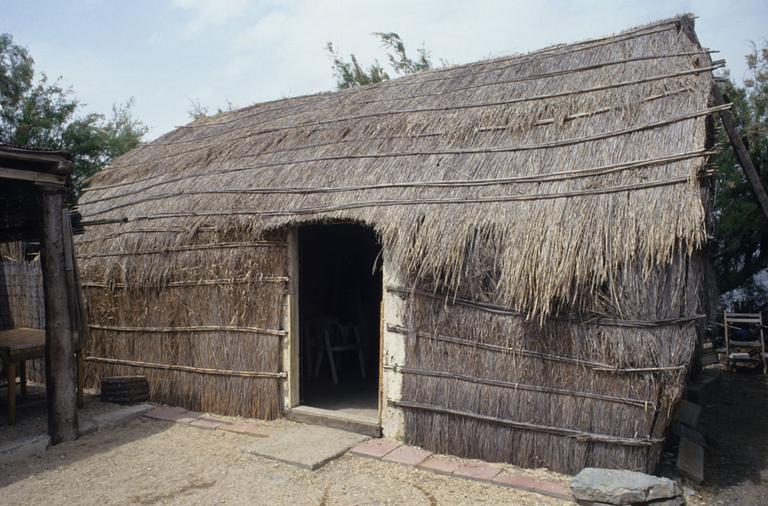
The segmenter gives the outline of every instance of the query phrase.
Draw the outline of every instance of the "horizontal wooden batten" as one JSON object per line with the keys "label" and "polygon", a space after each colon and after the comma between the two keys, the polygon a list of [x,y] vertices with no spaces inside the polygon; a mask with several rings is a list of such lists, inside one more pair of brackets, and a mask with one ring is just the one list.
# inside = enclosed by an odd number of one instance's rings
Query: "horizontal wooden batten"
{"label": "horizontal wooden batten", "polygon": [[[207,195],[292,195],[327,194],[413,188],[458,188],[500,186],[504,185],[552,183],[567,180],[608,175],[635,169],[641,169],[693,159],[712,156],[720,153],[715,150],[698,150],[693,152],[681,153],[650,159],[644,159],[579,169],[501,178],[418,181],[400,182],[347,186],[325,187],[274,187],[223,189],[210,189],[156,194],[114,205],[92,213],[92,217],[150,202],[177,198]],[[84,205],[90,205],[117,197],[109,197],[92,201]]]}
{"label": "horizontal wooden batten", "polygon": [[[661,60],[673,58],[682,58],[688,56],[696,56],[707,55],[718,52],[703,49],[702,50],[686,52],[655,55],[647,55],[617,60],[613,60],[572,68],[499,80],[473,84],[452,89],[441,91],[418,94],[411,94],[406,97],[394,98],[387,97],[378,99],[364,100],[359,102],[365,104],[387,102],[420,98],[442,96],[485,87],[502,86],[523,82],[548,79],[600,69],[607,67],[653,60]],[[504,66],[492,70],[497,71],[504,70]]]}
{"label": "horizontal wooden batten", "polygon": [[[451,105],[422,107],[357,114],[334,119],[320,120],[288,126],[274,127],[248,132],[240,136],[233,137],[230,141],[240,140],[260,135],[304,128],[316,127],[330,124],[399,115],[421,113],[457,111],[482,108],[506,106],[520,103],[541,101],[610,90],[613,89],[711,72],[725,66],[724,61],[715,61],[711,66],[703,67],[623,81],[576,90],[570,90],[489,102],[471,103],[466,103]],[[148,144],[144,149],[197,143],[208,138],[214,138],[214,135],[181,140]],[[211,146],[204,144],[196,150]]]}
{"label": "horizontal wooden batten", "polygon": [[[226,278],[210,280],[203,280],[175,281],[160,285],[140,285],[142,286],[131,285],[131,288],[138,289],[151,289],[173,287],[222,286],[244,284],[273,283],[277,284],[290,282],[290,278],[285,276],[260,276],[247,278]],[[129,286],[124,283],[107,283],[86,281],[81,283],[83,287],[110,288],[125,288]]]}
{"label": "horizontal wooden batten", "polygon": [[415,336],[419,338],[437,341],[502,353],[515,354],[547,361],[566,363],[588,367],[594,371],[614,373],[644,373],[665,371],[670,370],[675,371],[685,369],[685,366],[656,367],[640,368],[623,368],[605,363],[546,353],[525,349],[521,349],[479,342],[461,338],[423,332],[412,332],[403,326],[387,324],[387,330],[410,337]]}
{"label": "horizontal wooden batten", "polygon": [[240,216],[283,217],[309,215],[376,207],[439,205],[453,205],[482,204],[546,200],[628,192],[674,185],[691,183],[692,179],[687,176],[604,188],[542,194],[500,195],[472,198],[395,199],[362,201],[323,207],[286,209],[209,211],[194,212],[166,213],[134,216],[117,220],[121,222],[132,222],[180,218]]}
{"label": "horizontal wooden batten", "polygon": [[[127,256],[151,254],[158,254],[193,251],[204,250],[229,249],[266,247],[287,247],[286,243],[275,241],[259,241],[258,242],[228,243],[196,245],[172,247],[152,250],[143,250],[115,252],[90,253],[78,255],[78,259],[86,259],[99,257],[120,256]],[[95,221],[87,224],[92,225],[96,224]]]}
{"label": "horizontal wooden batten", "polygon": [[165,327],[136,327],[116,326],[94,325],[89,325],[89,329],[110,331],[129,332],[163,333],[178,332],[213,332],[218,331],[247,333],[268,335],[281,337],[287,335],[287,331],[270,329],[266,329],[251,327],[223,326],[187,326]]}
{"label": "horizontal wooden batten", "polygon": [[[602,140],[657,128],[713,114],[731,108],[730,104],[719,106],[711,107],[667,119],[587,136],[533,144],[509,146],[498,146],[479,148],[474,147],[461,149],[420,151],[405,151],[390,153],[375,153],[352,155],[337,155],[259,164],[251,166],[217,170],[200,173],[194,173],[153,182],[145,185],[140,189],[124,191],[118,196],[123,197],[138,194],[142,194],[155,187],[190,179],[256,170],[261,170],[272,167],[282,167],[307,163],[361,159],[447,155],[464,155],[531,151],[561,147]],[[157,180],[162,176],[151,176],[149,177],[103,187],[93,187],[91,191],[103,190]],[[81,203],[81,206],[88,206],[100,201],[100,199],[93,199]],[[104,197],[105,201],[110,198]]]}
{"label": "horizontal wooden batten", "polygon": [[498,380],[487,378],[482,378],[442,371],[426,370],[404,366],[395,365],[383,367],[393,371],[411,375],[452,379],[465,382],[525,391],[553,394],[574,397],[586,398],[615,403],[630,405],[645,410],[656,411],[656,406],[654,402],[640,399],[625,398],[588,392],[512,382]]}
{"label": "horizontal wooden batten", "polygon": [[[694,315],[671,319],[657,320],[636,320],[614,319],[597,316],[566,314],[548,316],[547,320],[563,321],[588,325],[639,328],[649,328],[667,326],[686,325],[706,317],[706,315]],[[523,310],[501,306],[444,294],[430,292],[410,287],[390,286],[385,287],[388,292],[405,296],[412,294],[443,301],[449,305],[454,305],[470,307],[495,314],[527,318],[530,314]]]}
{"label": "horizontal wooden batten", "polygon": [[255,378],[266,378],[281,379],[287,376],[285,372],[258,372],[227,370],[204,368],[180,365],[160,364],[137,361],[99,357],[89,356],[84,358],[85,361],[152,369],[181,371],[185,372],[210,375]]}
{"label": "horizontal wooden batten", "polygon": [[402,408],[429,411],[434,413],[465,417],[518,429],[552,434],[567,437],[586,442],[596,442],[628,446],[652,446],[663,442],[665,438],[655,438],[649,437],[641,439],[621,437],[587,432],[575,429],[563,428],[510,420],[477,413],[410,401],[389,399],[389,403],[394,406]]}

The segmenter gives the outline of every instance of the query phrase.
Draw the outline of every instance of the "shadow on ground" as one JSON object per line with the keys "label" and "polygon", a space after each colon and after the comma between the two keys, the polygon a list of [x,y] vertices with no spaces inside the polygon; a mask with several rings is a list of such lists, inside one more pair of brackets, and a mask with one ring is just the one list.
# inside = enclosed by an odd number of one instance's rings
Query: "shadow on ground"
{"label": "shadow on ground", "polygon": [[700,426],[706,437],[705,479],[704,488],[709,492],[711,504],[733,504],[768,505],[768,378],[758,372],[748,371],[724,372],[703,408]]}
{"label": "shadow on ground", "polygon": [[[43,455],[28,457],[4,466],[0,464],[0,488],[29,477],[39,472],[56,469],[62,465],[62,452],[68,453],[67,464],[101,453],[105,453],[115,448],[132,442],[139,438],[147,437],[167,430],[173,424],[157,423],[149,425],[153,428],[150,433],[142,432],[120,431],[120,438],[108,434],[113,428],[100,429],[106,434],[100,434],[98,440],[92,435],[83,436],[79,440],[65,443],[49,448]],[[47,412],[44,387],[30,385],[26,396],[18,397],[17,412],[17,424],[9,426],[7,420],[6,394],[0,395],[0,447],[22,439],[47,433]],[[84,408],[79,411],[79,418],[84,419],[118,409],[123,406],[99,402],[95,396],[86,396]],[[124,434],[133,434],[137,437],[126,438]],[[76,455],[74,461],[69,457]],[[5,472],[12,467],[12,472]]]}

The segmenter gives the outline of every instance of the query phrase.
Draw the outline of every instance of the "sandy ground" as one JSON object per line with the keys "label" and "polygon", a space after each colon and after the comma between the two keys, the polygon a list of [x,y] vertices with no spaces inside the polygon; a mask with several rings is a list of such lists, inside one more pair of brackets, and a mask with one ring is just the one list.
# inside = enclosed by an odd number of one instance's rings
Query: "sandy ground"
{"label": "sandy ground", "polygon": [[[336,505],[370,504],[427,505],[485,504],[544,505],[566,504],[555,499],[487,484],[429,473],[395,464],[346,455],[313,472],[242,453],[241,448],[253,440],[251,436],[214,431],[144,419],[139,419],[117,429],[101,431],[76,441],[59,445],[49,450],[43,458],[31,457],[10,466],[0,467],[0,502],[7,504],[213,504]],[[290,422],[278,421],[262,424],[266,433]]]}

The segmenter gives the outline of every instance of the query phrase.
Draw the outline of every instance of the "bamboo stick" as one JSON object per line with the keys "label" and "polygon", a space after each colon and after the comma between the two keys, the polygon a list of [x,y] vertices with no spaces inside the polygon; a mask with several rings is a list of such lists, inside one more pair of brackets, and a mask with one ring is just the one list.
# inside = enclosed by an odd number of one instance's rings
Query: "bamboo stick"
{"label": "bamboo stick", "polygon": [[[451,106],[429,107],[376,112],[287,126],[273,128],[249,132],[227,139],[230,142],[268,133],[274,133],[292,129],[316,127],[329,124],[337,124],[342,122],[396,115],[432,112],[443,112],[503,106],[533,101],[539,101],[607,90],[622,87],[681,77],[708,72],[721,68],[723,64],[718,64],[707,67],[701,67],[685,71],[598,86],[581,90],[573,90],[555,93],[490,102],[473,104],[462,104]],[[168,143],[152,143],[144,146],[143,149],[156,148],[162,148],[171,145],[179,145],[193,142],[198,144],[201,139]],[[167,157],[171,158],[191,152],[209,148],[214,144],[203,144],[186,151],[173,153]],[[88,191],[104,190],[140,182],[138,180],[129,182],[90,188]],[[162,156],[155,161],[163,160]]]}
{"label": "bamboo stick", "polygon": [[223,326],[186,326],[164,327],[138,327],[116,326],[99,325],[91,324],[89,328],[99,330],[127,332],[144,332],[148,333],[179,332],[203,332],[220,331],[235,332],[252,333],[283,337],[288,333],[282,330],[266,329],[251,327]]}
{"label": "bamboo stick", "polygon": [[83,359],[90,362],[96,362],[153,369],[171,370],[210,375],[247,377],[256,378],[269,378],[280,379],[286,377],[286,372],[255,372],[213,369],[179,365],[159,364],[137,361],[107,358],[101,357],[88,356]]}
{"label": "bamboo stick", "polygon": [[[120,198],[145,192],[158,186],[199,177],[214,176],[225,174],[308,163],[346,160],[353,159],[448,155],[461,155],[491,153],[503,153],[521,151],[530,151],[575,145],[648,130],[716,113],[732,106],[728,104],[708,108],[675,117],[593,135],[526,145],[463,149],[423,151],[401,151],[394,153],[375,153],[356,155],[341,155],[299,159],[261,164],[248,167],[239,167],[232,169],[224,169],[208,172],[174,177],[144,186],[139,189],[121,193]],[[150,176],[150,177],[113,185],[94,187],[90,191],[106,190],[127,185],[142,183],[162,176]],[[95,198],[86,205],[90,205],[100,201]]]}
{"label": "bamboo stick", "polygon": [[392,405],[404,408],[422,410],[465,417],[500,424],[519,429],[542,432],[574,438],[584,441],[589,441],[630,446],[648,446],[664,442],[664,438],[653,438],[649,436],[643,439],[619,437],[610,435],[598,434],[572,429],[541,425],[527,422],[514,421],[488,415],[484,415],[472,412],[453,409],[410,401],[388,400]]}
{"label": "bamboo stick", "polygon": [[230,243],[195,245],[172,247],[154,250],[144,250],[121,252],[112,252],[94,253],[78,255],[78,258],[85,259],[98,257],[121,256],[156,254],[191,251],[217,249],[234,249],[250,247],[285,247],[286,243],[273,241],[260,241],[256,242]]}
{"label": "bamboo stick", "polygon": [[[143,203],[180,197],[203,195],[234,194],[315,194],[378,190],[401,188],[417,188],[473,187],[528,183],[532,184],[606,175],[628,170],[642,168],[691,159],[710,156],[719,153],[715,150],[701,150],[649,159],[618,163],[589,168],[502,178],[421,181],[367,185],[357,185],[333,187],[273,187],[203,190],[185,191],[152,195],[113,206],[91,213],[91,216],[96,216],[124,208],[132,207]],[[87,202],[84,207],[116,198],[110,197]]]}
{"label": "bamboo stick", "polygon": [[[273,217],[307,215],[333,212],[371,207],[379,207],[425,205],[441,205],[533,201],[596,195],[641,190],[690,182],[690,177],[680,177],[641,183],[604,188],[544,194],[532,194],[524,195],[479,197],[474,199],[458,198],[404,199],[375,200],[354,202],[332,206],[308,208],[270,210],[240,210],[201,212],[165,213],[127,217],[120,221],[133,222],[151,220],[193,217],[238,216],[254,216]],[[119,256],[124,253],[112,253],[104,255],[90,255],[93,256]],[[126,254],[143,254],[139,251]],[[82,222],[90,226],[94,224]],[[162,250],[151,252],[164,252]]]}
{"label": "bamboo stick", "polygon": [[[373,100],[364,100],[358,103],[365,104],[406,100],[417,98],[440,96],[483,87],[505,85],[534,80],[546,79],[599,69],[612,66],[651,60],[660,60],[668,58],[678,58],[688,56],[706,54],[710,54],[712,51],[701,49],[703,50],[662,55],[650,55],[598,63],[579,67],[544,73],[518,77],[471,85],[443,91],[420,94],[409,95],[402,97],[391,98],[387,97]],[[503,70],[504,66],[492,70],[494,71]]]}
{"label": "bamboo stick", "polygon": [[462,338],[423,332],[412,332],[401,326],[388,324],[386,330],[411,337],[415,335],[419,338],[427,339],[491,351],[503,353],[518,354],[524,356],[543,360],[574,364],[588,367],[595,371],[615,373],[642,373],[679,370],[683,370],[687,366],[672,366],[637,368],[624,368],[599,362],[535,351],[522,348],[515,348],[474,341]]}
{"label": "bamboo stick", "polygon": [[530,391],[575,397],[588,398],[609,402],[625,404],[644,409],[656,409],[655,402],[639,399],[626,398],[581,391],[504,381],[487,378],[481,378],[449,372],[428,370],[421,369],[404,366],[395,365],[393,366],[385,366],[385,368],[398,372],[420,376],[436,377],[450,379],[454,379],[466,382],[513,389]]}
{"label": "bamboo stick", "polygon": [[[369,142],[373,140],[398,139],[433,137],[447,135],[447,132],[437,131],[435,132],[420,133],[409,135],[375,135],[363,137],[346,137],[327,142],[311,143],[260,152],[255,154],[233,155],[238,159],[280,154],[309,149],[364,141]],[[591,111],[587,111],[570,114],[564,118],[565,122],[616,110],[620,110],[622,106],[603,108]],[[687,87],[647,96],[641,102],[648,102],[665,97],[692,91],[691,87]],[[478,127],[477,131],[482,132],[509,128],[507,125],[498,126]],[[548,118],[537,121],[533,126],[541,126],[551,124],[558,121],[554,118]],[[122,168],[141,165],[141,163],[124,163],[119,166]],[[160,178],[161,176],[152,176],[132,182],[145,181]],[[109,200],[123,195],[119,194],[103,198],[98,201]],[[85,188],[82,192],[87,192],[97,188]],[[110,188],[122,185],[123,184],[111,185]],[[100,187],[106,189],[106,186]]]}
{"label": "bamboo stick", "polygon": [[[161,286],[162,288],[173,287],[217,286],[222,285],[247,284],[254,283],[286,283],[291,279],[286,276],[254,276],[254,277],[231,279],[233,278],[227,278],[208,280],[174,281]],[[111,283],[91,282],[87,281],[82,283],[82,287],[111,288],[125,288],[129,286],[124,283]],[[146,285],[138,286],[132,285],[131,288],[155,288],[155,285]]]}
{"label": "bamboo stick", "polygon": [[[583,316],[571,314],[550,315],[547,319],[582,323],[588,325],[629,327],[642,328],[677,325],[684,325],[706,317],[706,315],[698,315],[685,316],[680,318],[659,320],[624,320],[600,317]],[[498,314],[523,317],[528,317],[529,313],[522,310],[504,307],[443,294],[433,293],[413,288],[394,286],[387,286],[386,291],[403,295],[414,294],[438,300],[443,300],[449,304],[466,306]]]}

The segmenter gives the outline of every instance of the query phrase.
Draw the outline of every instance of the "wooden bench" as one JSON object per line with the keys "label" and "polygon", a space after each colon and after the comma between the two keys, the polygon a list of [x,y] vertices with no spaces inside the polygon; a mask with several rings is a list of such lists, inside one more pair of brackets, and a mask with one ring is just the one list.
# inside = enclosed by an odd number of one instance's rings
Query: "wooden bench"
{"label": "wooden bench", "polygon": [[[13,425],[16,421],[16,377],[20,378],[20,395],[26,395],[26,361],[45,357],[45,347],[46,335],[44,330],[25,328],[18,328],[0,331],[0,358],[7,381],[7,390],[8,424]],[[76,344],[75,351],[77,370],[77,398],[78,408],[83,406],[83,359]]]}

